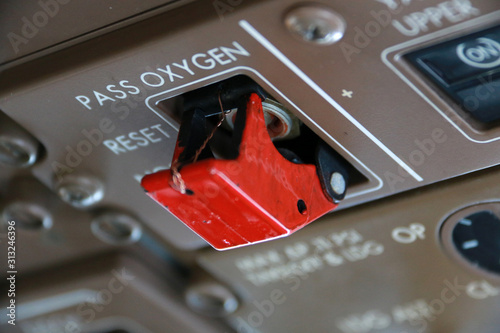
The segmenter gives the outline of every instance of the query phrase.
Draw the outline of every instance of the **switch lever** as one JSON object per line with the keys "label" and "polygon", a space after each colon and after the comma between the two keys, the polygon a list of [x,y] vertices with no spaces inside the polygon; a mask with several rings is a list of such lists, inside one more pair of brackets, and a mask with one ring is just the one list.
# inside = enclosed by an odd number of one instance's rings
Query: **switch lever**
{"label": "switch lever", "polygon": [[219,251],[282,237],[290,234],[337,207],[337,202],[324,192],[315,164],[297,164],[288,160],[280,154],[269,137],[266,126],[262,106],[262,97],[253,92],[249,97],[241,96],[233,136],[238,142],[238,156],[234,159],[224,160],[212,158],[209,151],[203,152],[204,156],[193,162],[191,158],[193,149],[189,144],[199,147],[203,138],[189,139],[189,132],[203,127],[204,120],[197,108],[182,123],[176,148],[174,154],[174,163],[182,162],[178,171],[186,190],[182,192],[174,181],[174,173],[172,169],[145,176],[142,180],[142,185],[149,196],[164,207]]}

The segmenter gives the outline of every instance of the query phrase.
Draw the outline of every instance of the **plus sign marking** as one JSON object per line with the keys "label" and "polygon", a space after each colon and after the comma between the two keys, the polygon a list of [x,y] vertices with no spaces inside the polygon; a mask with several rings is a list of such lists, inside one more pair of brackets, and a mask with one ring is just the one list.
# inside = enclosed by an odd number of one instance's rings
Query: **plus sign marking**
{"label": "plus sign marking", "polygon": [[342,91],[342,97],[346,97],[350,98],[354,97],[351,95],[353,95],[353,91],[349,91],[344,89]]}

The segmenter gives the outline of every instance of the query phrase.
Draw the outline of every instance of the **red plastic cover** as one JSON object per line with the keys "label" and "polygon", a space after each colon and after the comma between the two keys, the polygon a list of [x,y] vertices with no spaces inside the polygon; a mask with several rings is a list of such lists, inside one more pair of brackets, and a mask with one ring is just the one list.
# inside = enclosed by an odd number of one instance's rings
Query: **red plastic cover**
{"label": "red plastic cover", "polygon": [[283,237],[299,229],[328,212],[333,210],[337,205],[329,201],[323,192],[314,165],[293,163],[287,160],[277,151],[270,138],[265,125],[261,99],[258,95],[252,94],[247,103],[245,128],[244,128],[237,160],[220,160],[212,158],[199,161],[186,165],[179,171],[188,191],[183,195],[173,183],[171,170],[162,171],[143,177],[142,184],[149,196],[163,206],[216,249],[223,250]]}

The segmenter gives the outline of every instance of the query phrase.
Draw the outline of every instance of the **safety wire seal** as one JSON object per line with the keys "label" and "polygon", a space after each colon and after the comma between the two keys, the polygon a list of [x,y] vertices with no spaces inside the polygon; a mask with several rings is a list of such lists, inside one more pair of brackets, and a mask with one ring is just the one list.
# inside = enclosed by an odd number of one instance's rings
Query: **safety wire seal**
{"label": "safety wire seal", "polygon": [[[196,152],[192,159],[192,163],[195,163],[201,153],[206,147],[206,146],[213,137],[218,128],[222,125],[225,119],[225,114],[230,112],[230,110],[225,111],[222,104],[221,95],[220,90],[218,94],[218,98],[219,104],[221,109],[220,118],[217,124],[208,136],[200,147]],[[185,183],[179,170],[180,164],[177,158],[172,164],[171,170],[172,172],[172,178],[173,188],[180,192],[182,194],[187,194],[187,189]]]}

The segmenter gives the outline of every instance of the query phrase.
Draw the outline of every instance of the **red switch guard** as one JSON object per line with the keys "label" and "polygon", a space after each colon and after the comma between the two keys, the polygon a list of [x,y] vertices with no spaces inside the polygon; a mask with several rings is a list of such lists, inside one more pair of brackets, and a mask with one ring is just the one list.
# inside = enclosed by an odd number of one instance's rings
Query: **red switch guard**
{"label": "red switch guard", "polygon": [[[245,127],[243,133],[238,156],[236,160],[221,160],[210,158],[186,165],[179,171],[188,191],[184,194],[173,184],[171,169],[145,176],[142,181],[142,185],[150,197],[163,206],[216,249],[223,250],[251,244],[286,236],[299,229],[328,212],[336,208],[337,204],[328,200],[323,191],[314,164],[296,164],[287,160],[277,151],[270,138],[265,125],[261,99],[257,94],[252,94],[247,102]],[[173,156],[180,155],[177,150]]]}

